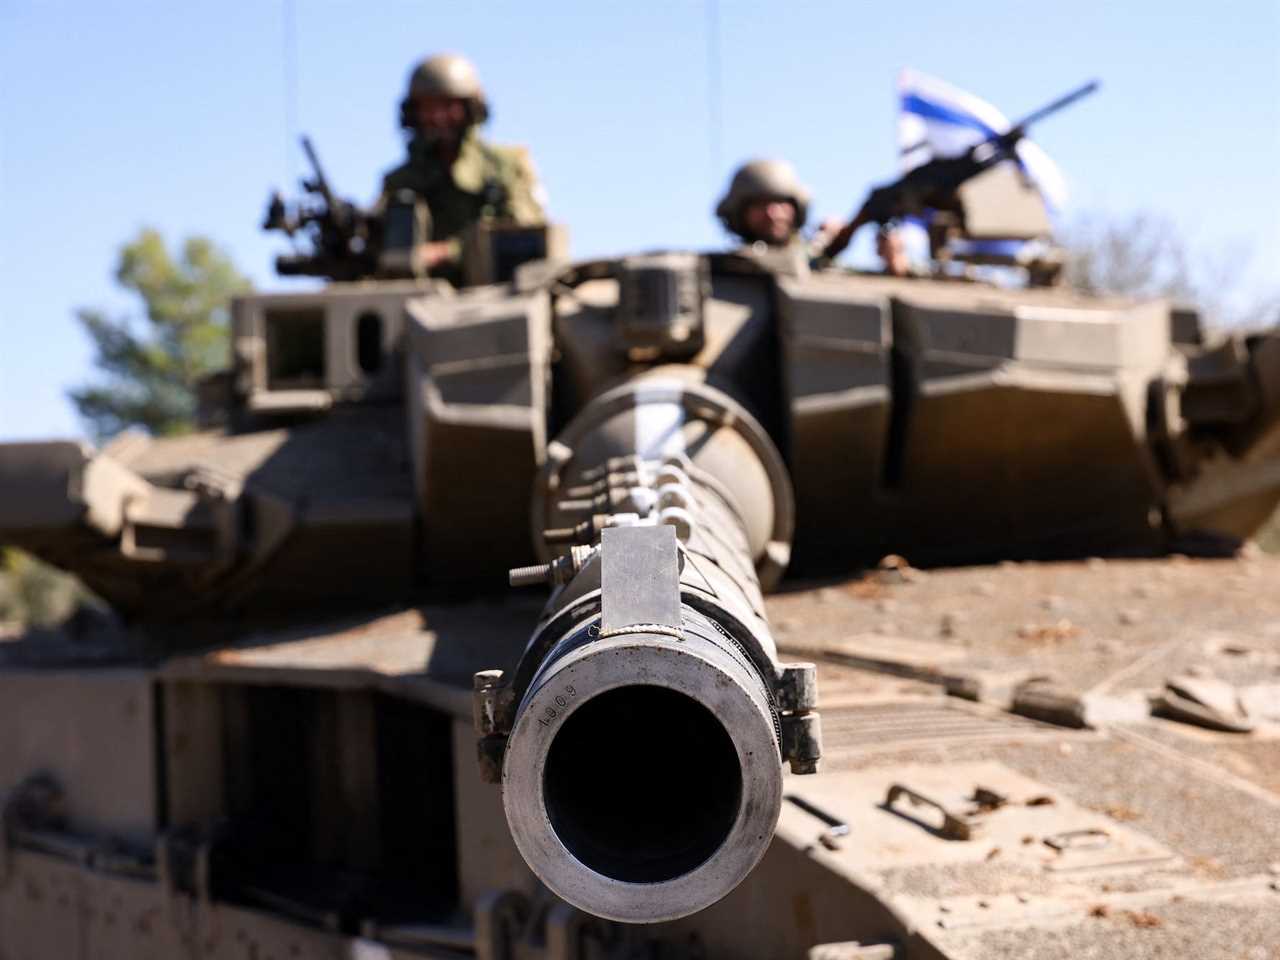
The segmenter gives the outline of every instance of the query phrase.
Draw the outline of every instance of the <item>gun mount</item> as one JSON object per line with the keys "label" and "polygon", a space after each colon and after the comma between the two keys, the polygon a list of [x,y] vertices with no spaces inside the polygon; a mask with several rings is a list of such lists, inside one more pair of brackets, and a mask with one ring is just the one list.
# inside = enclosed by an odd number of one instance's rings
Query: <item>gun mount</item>
{"label": "gun mount", "polygon": [[946,209],[954,203],[953,196],[964,183],[1013,156],[1015,149],[1033,124],[1096,92],[1099,83],[1092,81],[1033,112],[1006,131],[993,134],[957,156],[938,157],[910,170],[895,182],[874,188],[855,217],[855,221],[884,223],[910,215],[919,215],[930,209]]}
{"label": "gun mount", "polygon": [[[281,276],[316,276],[338,281],[426,279],[426,271],[416,255],[419,246],[431,238],[432,220],[428,205],[411,191],[402,190],[387,198],[386,203],[368,211],[338,196],[331,187],[310,139],[304,135],[300,142],[313,174],[301,182],[305,199],[289,205],[277,191],[270,196],[261,229],[281,232],[291,239],[302,236],[307,248],[295,253],[278,255],[274,266]],[[521,264],[538,261],[566,261],[569,235],[565,227],[554,224],[526,225],[497,220],[482,220],[470,226],[462,235],[463,257],[461,283],[470,286],[509,281]]]}
{"label": "gun mount", "polygon": [[280,255],[276,261],[276,270],[281,276],[302,275],[323,277],[341,281],[355,280],[374,275],[377,270],[382,242],[383,224],[381,217],[363,210],[334,193],[309,137],[302,136],[301,145],[313,172],[313,176],[302,180],[303,193],[313,198],[291,206],[286,203],[278,192],[271,195],[262,225],[263,230],[277,230],[292,238],[302,233],[311,247],[309,252]]}
{"label": "gun mount", "polygon": [[[946,260],[953,254],[948,242],[953,235],[1014,240],[1045,239],[1048,234],[1049,222],[1037,190],[1006,168],[1031,126],[1094,93],[1100,85],[1093,80],[1039,108],[1003,132],[994,133],[956,156],[937,156],[913,168],[894,181],[873,188],[851,219],[828,239],[818,259],[829,262],[846,249],[857,229],[872,222],[884,226],[908,217],[928,217],[933,258]],[[1025,262],[1033,286],[1055,281],[1062,265],[1052,255],[1039,263]],[[998,254],[984,262],[1010,264],[1020,262]],[[966,253],[963,258],[982,263],[985,258]],[[921,147],[922,143],[902,150],[904,156]]]}

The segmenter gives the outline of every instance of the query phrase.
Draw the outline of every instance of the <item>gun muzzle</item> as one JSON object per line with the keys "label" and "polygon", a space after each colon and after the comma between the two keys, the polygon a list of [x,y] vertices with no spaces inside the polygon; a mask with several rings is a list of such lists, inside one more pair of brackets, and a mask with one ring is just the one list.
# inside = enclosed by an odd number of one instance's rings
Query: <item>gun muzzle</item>
{"label": "gun muzzle", "polygon": [[503,781],[504,808],[515,842],[532,869],[562,898],[593,914],[623,921],[651,922],[683,916],[711,905],[735,887],[759,861],[772,838],[782,801],[778,713],[761,674],[710,620],[686,606],[680,633],[641,630],[599,631],[595,623],[583,628],[550,657],[524,698],[508,743]]}
{"label": "gun muzzle", "polygon": [[[760,583],[782,571],[791,531],[791,495],[782,461],[763,430],[738,403],[703,384],[640,380],[595,398],[557,438],[535,509],[538,538],[547,566],[518,571],[523,584],[539,569],[556,588],[512,678],[478,674],[476,710],[483,770],[503,784],[504,811],[517,846],[531,868],[557,895],[586,912],[626,922],[658,922],[693,913],[719,900],[745,878],[769,847],[780,811],[783,761],[795,772],[814,772],[820,750],[812,664],[781,665],[765,618]],[[565,492],[592,494],[583,507]],[[565,529],[582,543],[566,545]]]}

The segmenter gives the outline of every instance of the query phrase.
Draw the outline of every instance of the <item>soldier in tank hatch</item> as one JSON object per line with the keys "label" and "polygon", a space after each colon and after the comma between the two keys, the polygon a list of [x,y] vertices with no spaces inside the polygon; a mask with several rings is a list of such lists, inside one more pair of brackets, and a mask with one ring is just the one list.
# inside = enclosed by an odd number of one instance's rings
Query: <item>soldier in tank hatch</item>
{"label": "soldier in tank hatch", "polygon": [[735,172],[728,189],[717,205],[715,213],[726,229],[737,235],[747,244],[763,244],[769,247],[785,247],[802,240],[800,233],[807,217],[810,195],[788,162],[781,160],[758,159],[745,163]]}
{"label": "soldier in tank hatch", "polygon": [[493,145],[480,136],[478,129],[489,116],[489,105],[473,63],[456,54],[439,54],[423,60],[410,74],[407,91],[400,105],[400,124],[406,132],[408,155],[406,162],[385,174],[378,206],[380,210],[410,194],[425,203],[430,218],[429,241],[420,244],[413,253],[423,271],[457,282],[461,276],[462,234],[469,225],[486,218],[534,225],[544,221],[543,192],[532,163],[524,148]]}
{"label": "soldier in tank hatch", "polygon": [[[757,159],[743,164],[735,172],[728,189],[717,205],[715,213],[726,229],[740,237],[748,245],[779,249],[796,246],[815,261],[815,266],[827,265],[817,257],[828,241],[843,225],[838,219],[824,222],[812,238],[806,239],[802,232],[808,213],[811,197],[809,190],[801,183],[792,165],[785,160]],[[903,276],[912,272],[898,231],[885,230],[877,237],[877,253],[882,259],[886,274]]]}

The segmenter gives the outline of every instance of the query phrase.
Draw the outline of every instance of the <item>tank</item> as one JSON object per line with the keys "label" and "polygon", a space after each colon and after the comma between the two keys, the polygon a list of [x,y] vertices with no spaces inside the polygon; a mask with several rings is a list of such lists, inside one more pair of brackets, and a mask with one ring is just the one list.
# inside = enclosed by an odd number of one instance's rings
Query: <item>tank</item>
{"label": "tank", "polygon": [[163,439],[125,433],[99,450],[77,441],[0,445],[0,537],[76,574],[118,614],[0,643],[0,955],[18,958],[809,957],[814,960],[1114,955],[1263,956],[1280,942],[1280,798],[1274,733],[1280,720],[1280,604],[1264,586],[1280,565],[1237,551],[1279,501],[1280,336],[1211,333],[1165,301],[1086,298],[1061,290],[813,269],[792,251],[662,252],[570,263],[546,230],[484,229],[468,243],[484,253],[476,284],[459,290],[425,278],[368,278],[234,301],[230,368],[203,385],[198,433]]}

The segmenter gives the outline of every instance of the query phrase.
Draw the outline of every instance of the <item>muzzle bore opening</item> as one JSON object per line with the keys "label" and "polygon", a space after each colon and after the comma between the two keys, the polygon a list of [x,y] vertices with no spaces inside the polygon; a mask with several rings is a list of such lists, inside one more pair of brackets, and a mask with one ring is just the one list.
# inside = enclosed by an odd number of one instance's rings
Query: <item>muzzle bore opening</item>
{"label": "muzzle bore opening", "polygon": [[603,876],[628,883],[661,883],[683,875],[707,862],[727,840],[736,821],[742,794],[742,773],[734,742],[719,719],[705,706],[683,693],[653,685],[630,685],[605,691],[578,707],[561,725],[549,750],[544,769],[544,802],[552,827],[563,845],[584,865]]}

